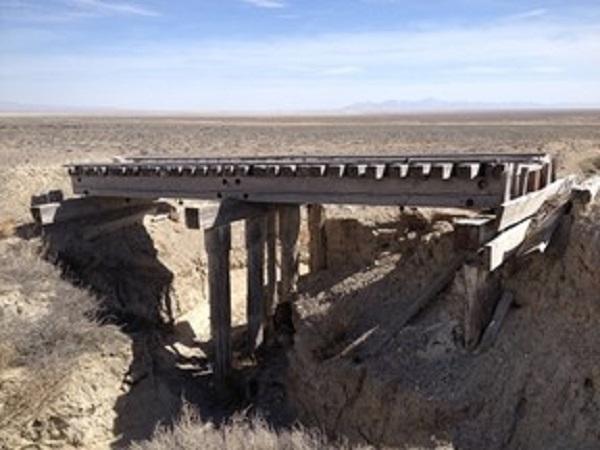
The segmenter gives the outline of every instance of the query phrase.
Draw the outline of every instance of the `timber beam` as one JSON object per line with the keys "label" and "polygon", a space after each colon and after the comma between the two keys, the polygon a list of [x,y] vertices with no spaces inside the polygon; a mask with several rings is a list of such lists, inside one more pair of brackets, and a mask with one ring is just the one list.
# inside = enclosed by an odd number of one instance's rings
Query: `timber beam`
{"label": "timber beam", "polygon": [[179,198],[213,200],[233,199],[242,201],[264,203],[318,204],[333,203],[443,207],[462,207],[476,209],[496,208],[504,201],[517,197],[530,190],[542,189],[552,179],[551,158],[544,154],[499,154],[398,156],[384,157],[352,156],[237,158],[125,158],[111,164],[77,164],[68,166],[74,192],[83,195],[126,196],[140,198]]}

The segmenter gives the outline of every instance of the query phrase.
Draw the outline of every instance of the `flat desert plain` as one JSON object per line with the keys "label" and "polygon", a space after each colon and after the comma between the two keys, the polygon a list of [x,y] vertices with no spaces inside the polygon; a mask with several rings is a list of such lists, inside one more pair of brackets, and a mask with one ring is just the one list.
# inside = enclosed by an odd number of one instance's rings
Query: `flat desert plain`
{"label": "flat desert plain", "polygon": [[0,115],[0,184],[3,194],[0,204],[0,218],[27,221],[29,196],[49,189],[61,188],[68,192],[68,183],[61,165],[72,162],[106,160],[118,155],[160,155],[219,156],[351,154],[355,155],[490,152],[547,152],[558,157],[560,171],[594,170],[594,159],[600,156],[600,111],[580,111],[496,112],[369,116],[230,117],[180,116],[159,116],[135,117]]}
{"label": "flat desert plain", "polygon": [[[456,256],[452,221],[439,212],[393,208],[326,207],[325,240],[328,269],[302,275],[288,321],[273,320],[274,336],[255,354],[248,356],[235,345],[235,376],[226,397],[213,384],[205,260],[198,230],[188,230],[177,215],[165,215],[87,239],[60,227],[36,237],[28,232],[30,196],[55,189],[71,190],[63,164],[87,161],[108,161],[116,155],[250,156],[257,155],[388,155],[485,152],[546,152],[556,157],[559,173],[600,174],[600,111],[524,111],[383,116],[211,117],[199,116],[0,116],[0,448],[126,448],[156,450],[176,448],[281,449],[354,448],[500,449],[599,448],[600,394],[600,336],[598,332],[600,279],[600,203],[573,208],[564,218],[545,254],[534,254],[502,272],[503,291],[514,297],[493,346],[470,353],[463,344],[468,286],[460,271],[409,323],[402,319],[436,278],[453,266]],[[246,258],[242,229],[234,227],[231,260],[233,325],[243,332],[246,315]],[[299,234],[306,262],[307,229]]]}

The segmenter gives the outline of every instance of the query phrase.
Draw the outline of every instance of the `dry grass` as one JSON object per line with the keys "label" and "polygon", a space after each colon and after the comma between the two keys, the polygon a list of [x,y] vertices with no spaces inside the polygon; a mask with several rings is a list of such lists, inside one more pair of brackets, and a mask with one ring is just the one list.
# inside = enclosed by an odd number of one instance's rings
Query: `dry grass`
{"label": "dry grass", "polygon": [[106,335],[93,317],[95,299],[87,292],[76,288],[61,279],[58,269],[40,258],[38,248],[34,243],[13,239],[0,242],[0,384],[0,444],[2,440],[2,432],[10,433],[44,410],[61,391],[72,367],[74,358],[97,347]]}
{"label": "dry grass", "polygon": [[204,423],[190,406],[185,406],[179,420],[175,425],[168,427],[164,426],[157,428],[151,440],[132,444],[130,450],[173,450],[177,449],[232,450],[257,449],[264,450],[308,450],[329,448],[334,449],[345,449],[356,448],[343,443],[332,444],[319,432],[299,427],[281,431],[275,431],[263,420],[259,418],[249,419],[241,416],[235,417],[222,426],[217,427],[211,423]]}

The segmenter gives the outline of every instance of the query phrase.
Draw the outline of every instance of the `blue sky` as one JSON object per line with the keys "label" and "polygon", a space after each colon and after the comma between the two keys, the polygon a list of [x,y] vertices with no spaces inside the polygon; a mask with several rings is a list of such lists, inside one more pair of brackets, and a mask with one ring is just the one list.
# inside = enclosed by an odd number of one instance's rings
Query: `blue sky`
{"label": "blue sky", "polygon": [[332,0],[0,0],[0,102],[77,107],[112,107],[128,109],[213,111],[290,110],[333,109],[357,102],[433,98],[449,101],[600,105],[600,2],[596,0],[549,1],[477,0]]}

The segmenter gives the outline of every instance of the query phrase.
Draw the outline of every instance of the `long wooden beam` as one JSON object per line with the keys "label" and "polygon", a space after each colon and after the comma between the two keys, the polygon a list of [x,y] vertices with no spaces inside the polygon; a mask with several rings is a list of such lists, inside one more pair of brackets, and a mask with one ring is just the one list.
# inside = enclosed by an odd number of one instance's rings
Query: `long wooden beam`
{"label": "long wooden beam", "polygon": [[88,197],[64,199],[61,198],[47,203],[42,203],[39,198],[47,196],[38,196],[32,201],[31,212],[32,216],[37,223],[44,226],[78,220],[82,220],[105,215],[114,211],[135,208],[152,208],[156,206],[154,199],[132,199],[121,197]]}
{"label": "long wooden beam", "polygon": [[[74,192],[85,195],[124,196],[140,198],[184,198],[213,200],[232,199],[250,202],[307,204],[340,203],[444,207],[461,207],[481,209],[498,207],[507,197],[507,182],[520,186],[526,184],[515,180],[525,167],[528,173],[541,173],[550,164],[547,155],[494,155],[458,155],[374,157],[224,158],[134,158],[111,164],[77,164],[69,167]],[[518,191],[511,195],[521,195],[522,188],[518,187]]]}

